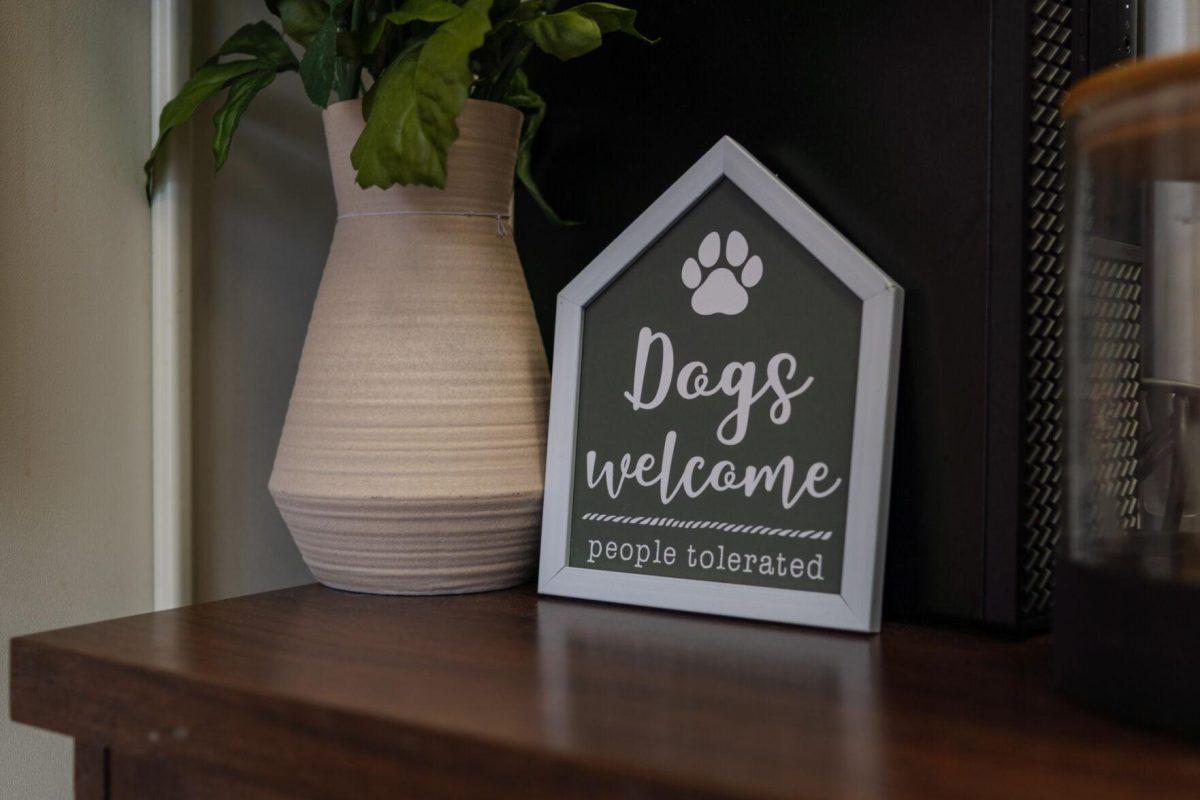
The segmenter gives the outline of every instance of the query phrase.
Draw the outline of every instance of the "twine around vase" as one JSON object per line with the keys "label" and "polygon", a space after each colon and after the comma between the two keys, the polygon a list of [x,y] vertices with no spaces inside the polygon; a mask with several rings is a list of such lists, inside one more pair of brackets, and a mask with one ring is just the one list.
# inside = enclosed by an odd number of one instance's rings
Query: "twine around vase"
{"label": "twine around vase", "polygon": [[487,217],[496,219],[498,236],[508,236],[508,229],[504,221],[511,219],[511,213],[497,213],[470,211],[371,211],[349,212],[337,216],[338,221],[351,218],[383,216],[441,216],[464,217]]}

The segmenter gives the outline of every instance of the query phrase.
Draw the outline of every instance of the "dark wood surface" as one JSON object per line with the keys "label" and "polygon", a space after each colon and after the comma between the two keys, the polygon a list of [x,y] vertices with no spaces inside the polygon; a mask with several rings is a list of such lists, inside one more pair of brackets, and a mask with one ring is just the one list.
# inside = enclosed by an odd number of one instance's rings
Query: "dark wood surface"
{"label": "dark wood surface", "polygon": [[1200,746],[1128,727],[1080,709],[1052,689],[1048,638],[1017,642],[945,630],[892,626],[871,637],[536,597],[531,589],[449,598],[391,598],[353,595],[309,586],[18,638],[12,642],[12,718],[78,738],[76,782],[91,797],[192,797],[724,797],[1099,798],[1116,797],[1195,798],[1200,790]]}

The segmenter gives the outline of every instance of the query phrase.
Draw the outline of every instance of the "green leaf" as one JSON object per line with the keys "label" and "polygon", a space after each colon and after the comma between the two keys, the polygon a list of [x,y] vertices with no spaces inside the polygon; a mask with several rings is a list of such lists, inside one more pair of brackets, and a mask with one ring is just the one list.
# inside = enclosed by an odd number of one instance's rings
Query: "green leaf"
{"label": "green leaf", "polygon": [[601,28],[596,20],[589,16],[572,10],[539,16],[522,24],[522,29],[535,43],[540,49],[564,61],[578,57],[598,48],[602,42]]}
{"label": "green leaf", "polygon": [[545,117],[546,107],[544,99],[529,87],[527,76],[523,70],[518,69],[514,74],[509,91],[503,100],[508,104],[528,112],[521,136],[516,159],[516,176],[545,215],[552,223],[560,225],[577,225],[579,222],[564,220],[556,213],[543,196],[532,175],[531,169],[532,143]]}
{"label": "green leaf", "polygon": [[201,68],[183,86],[178,96],[165,105],[160,116],[160,137],[188,119],[199,105],[222,88],[229,82],[248,73],[261,70],[265,67],[262,61],[256,59],[238,61]]}
{"label": "green leaf", "polygon": [[[230,96],[214,118],[217,128],[213,143],[214,155],[219,167],[227,157],[230,139],[246,106],[256,93],[272,81],[276,72],[298,68],[295,56],[279,32],[266,21],[243,26],[227,39],[215,55],[193,74],[175,98],[165,105],[160,115],[158,138],[145,165],[147,198],[153,197],[157,159],[171,131],[191,118],[199,105],[223,89],[231,88]],[[250,55],[254,58],[218,63],[220,57],[235,54]]]}
{"label": "green leaf", "polygon": [[308,47],[311,40],[321,28],[330,14],[330,7],[322,0],[279,0],[275,13],[279,16],[285,34],[304,47]]}
{"label": "green leaf", "polygon": [[658,40],[648,38],[635,29],[637,11],[610,3],[602,2],[587,2],[573,7],[569,11],[590,17],[597,23],[602,33],[622,32],[648,43],[654,43]]}
{"label": "green leaf", "polygon": [[522,69],[518,68],[514,73],[509,88],[502,101],[519,109],[533,111],[544,110],[545,106],[544,99],[530,88],[527,73]]}
{"label": "green leaf", "polygon": [[546,5],[545,0],[523,0],[512,13],[512,19],[519,22],[526,21],[535,17],[542,13]]}
{"label": "green leaf", "polygon": [[335,64],[337,52],[338,24],[336,17],[330,15],[312,38],[299,66],[299,72],[306,92],[311,102],[324,109],[328,104],[335,77]]}
{"label": "green leaf", "polygon": [[296,66],[296,60],[293,53],[277,30],[267,22],[261,21],[243,26],[227,39],[215,55],[206,62],[206,66],[214,65],[221,56],[237,54],[248,55],[276,66]]}
{"label": "green leaf", "polygon": [[434,22],[440,22],[452,19],[464,10],[454,3],[447,0],[406,0],[399,9],[384,16],[387,21],[396,25],[403,25],[413,21]]}
{"label": "green leaf", "polygon": [[374,53],[390,24],[400,26],[416,21],[435,23],[451,19],[458,15],[462,9],[454,3],[447,0],[408,0],[397,10],[381,16],[360,34],[360,47],[364,53]]}
{"label": "green leaf", "polygon": [[456,16],[439,24],[424,42],[405,51],[384,71],[376,87],[369,119],[350,156],[360,186],[387,188],[395,184],[445,186],[447,152],[459,134],[455,121],[466,101],[474,78],[468,66],[470,54],[481,46],[490,27],[488,15],[492,0],[466,0]]}
{"label": "green leaf", "polygon": [[602,33],[623,32],[649,43],[656,41],[649,39],[636,30],[635,23],[637,11],[606,2],[586,2],[564,11],[537,16],[521,23],[521,28],[537,45],[540,49],[565,61],[585,54],[599,47],[602,42]]}
{"label": "green leaf", "polygon": [[160,115],[158,138],[144,167],[147,178],[146,185],[147,199],[152,198],[154,186],[156,160],[171,130],[186,122],[193,114],[198,106],[237,78],[252,73],[267,70],[274,72],[274,66],[257,59],[253,59],[201,67],[185,84],[178,95],[165,105]]}
{"label": "green leaf", "polygon": [[219,171],[228,158],[232,137],[250,101],[263,89],[273,82],[276,72],[264,70],[245,75],[235,80],[230,88],[225,102],[214,115],[215,132],[213,142],[214,171]]}
{"label": "green leaf", "polygon": [[386,17],[380,17],[367,28],[360,32],[360,41],[359,45],[362,51],[369,54],[375,51],[383,37],[389,23]]}

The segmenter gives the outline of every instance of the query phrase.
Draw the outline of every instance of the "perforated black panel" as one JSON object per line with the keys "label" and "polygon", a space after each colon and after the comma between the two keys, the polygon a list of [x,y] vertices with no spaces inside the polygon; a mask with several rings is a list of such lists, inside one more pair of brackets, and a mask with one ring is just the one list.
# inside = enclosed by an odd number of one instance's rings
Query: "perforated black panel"
{"label": "perforated black panel", "polygon": [[1123,530],[1139,529],[1137,461],[1139,422],[1141,311],[1141,263],[1091,252],[1087,260],[1083,282],[1081,339],[1087,343],[1088,351],[1080,368],[1084,370],[1090,404],[1091,433],[1089,462],[1094,470],[1089,481],[1092,491],[1089,499],[1093,514],[1099,515],[1094,525],[1115,520]]}
{"label": "perforated black panel", "polygon": [[1028,191],[1028,240],[1025,303],[1026,391],[1023,526],[1020,554],[1020,614],[1027,619],[1047,615],[1052,605],[1054,553],[1061,524],[1062,442],[1062,353],[1064,276],[1063,254],[1065,233],[1064,194],[1065,137],[1058,108],[1071,76],[1071,4],[1054,0],[1036,0],[1032,5],[1031,36],[1031,112]]}

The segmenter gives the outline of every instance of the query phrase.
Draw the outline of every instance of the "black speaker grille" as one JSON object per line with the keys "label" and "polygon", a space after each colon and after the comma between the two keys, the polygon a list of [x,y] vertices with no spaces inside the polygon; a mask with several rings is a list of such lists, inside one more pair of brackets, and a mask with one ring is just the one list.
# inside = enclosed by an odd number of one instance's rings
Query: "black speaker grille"
{"label": "black speaker grille", "polygon": [[1064,187],[1065,137],[1058,107],[1071,76],[1071,8],[1069,2],[1037,0],[1032,3],[1030,97],[1031,115],[1028,184],[1027,272],[1025,286],[1025,445],[1019,600],[1021,618],[1027,620],[1048,614],[1052,603],[1054,554],[1061,523],[1062,433],[1062,350],[1064,275]]}
{"label": "black speaker grille", "polygon": [[1078,300],[1081,304],[1082,340],[1088,343],[1083,369],[1090,412],[1089,450],[1088,461],[1093,471],[1087,483],[1092,488],[1087,503],[1093,526],[1116,522],[1124,530],[1139,529],[1137,461],[1139,417],[1141,314],[1141,263],[1134,261],[1093,253],[1087,259],[1082,284],[1085,288]]}

